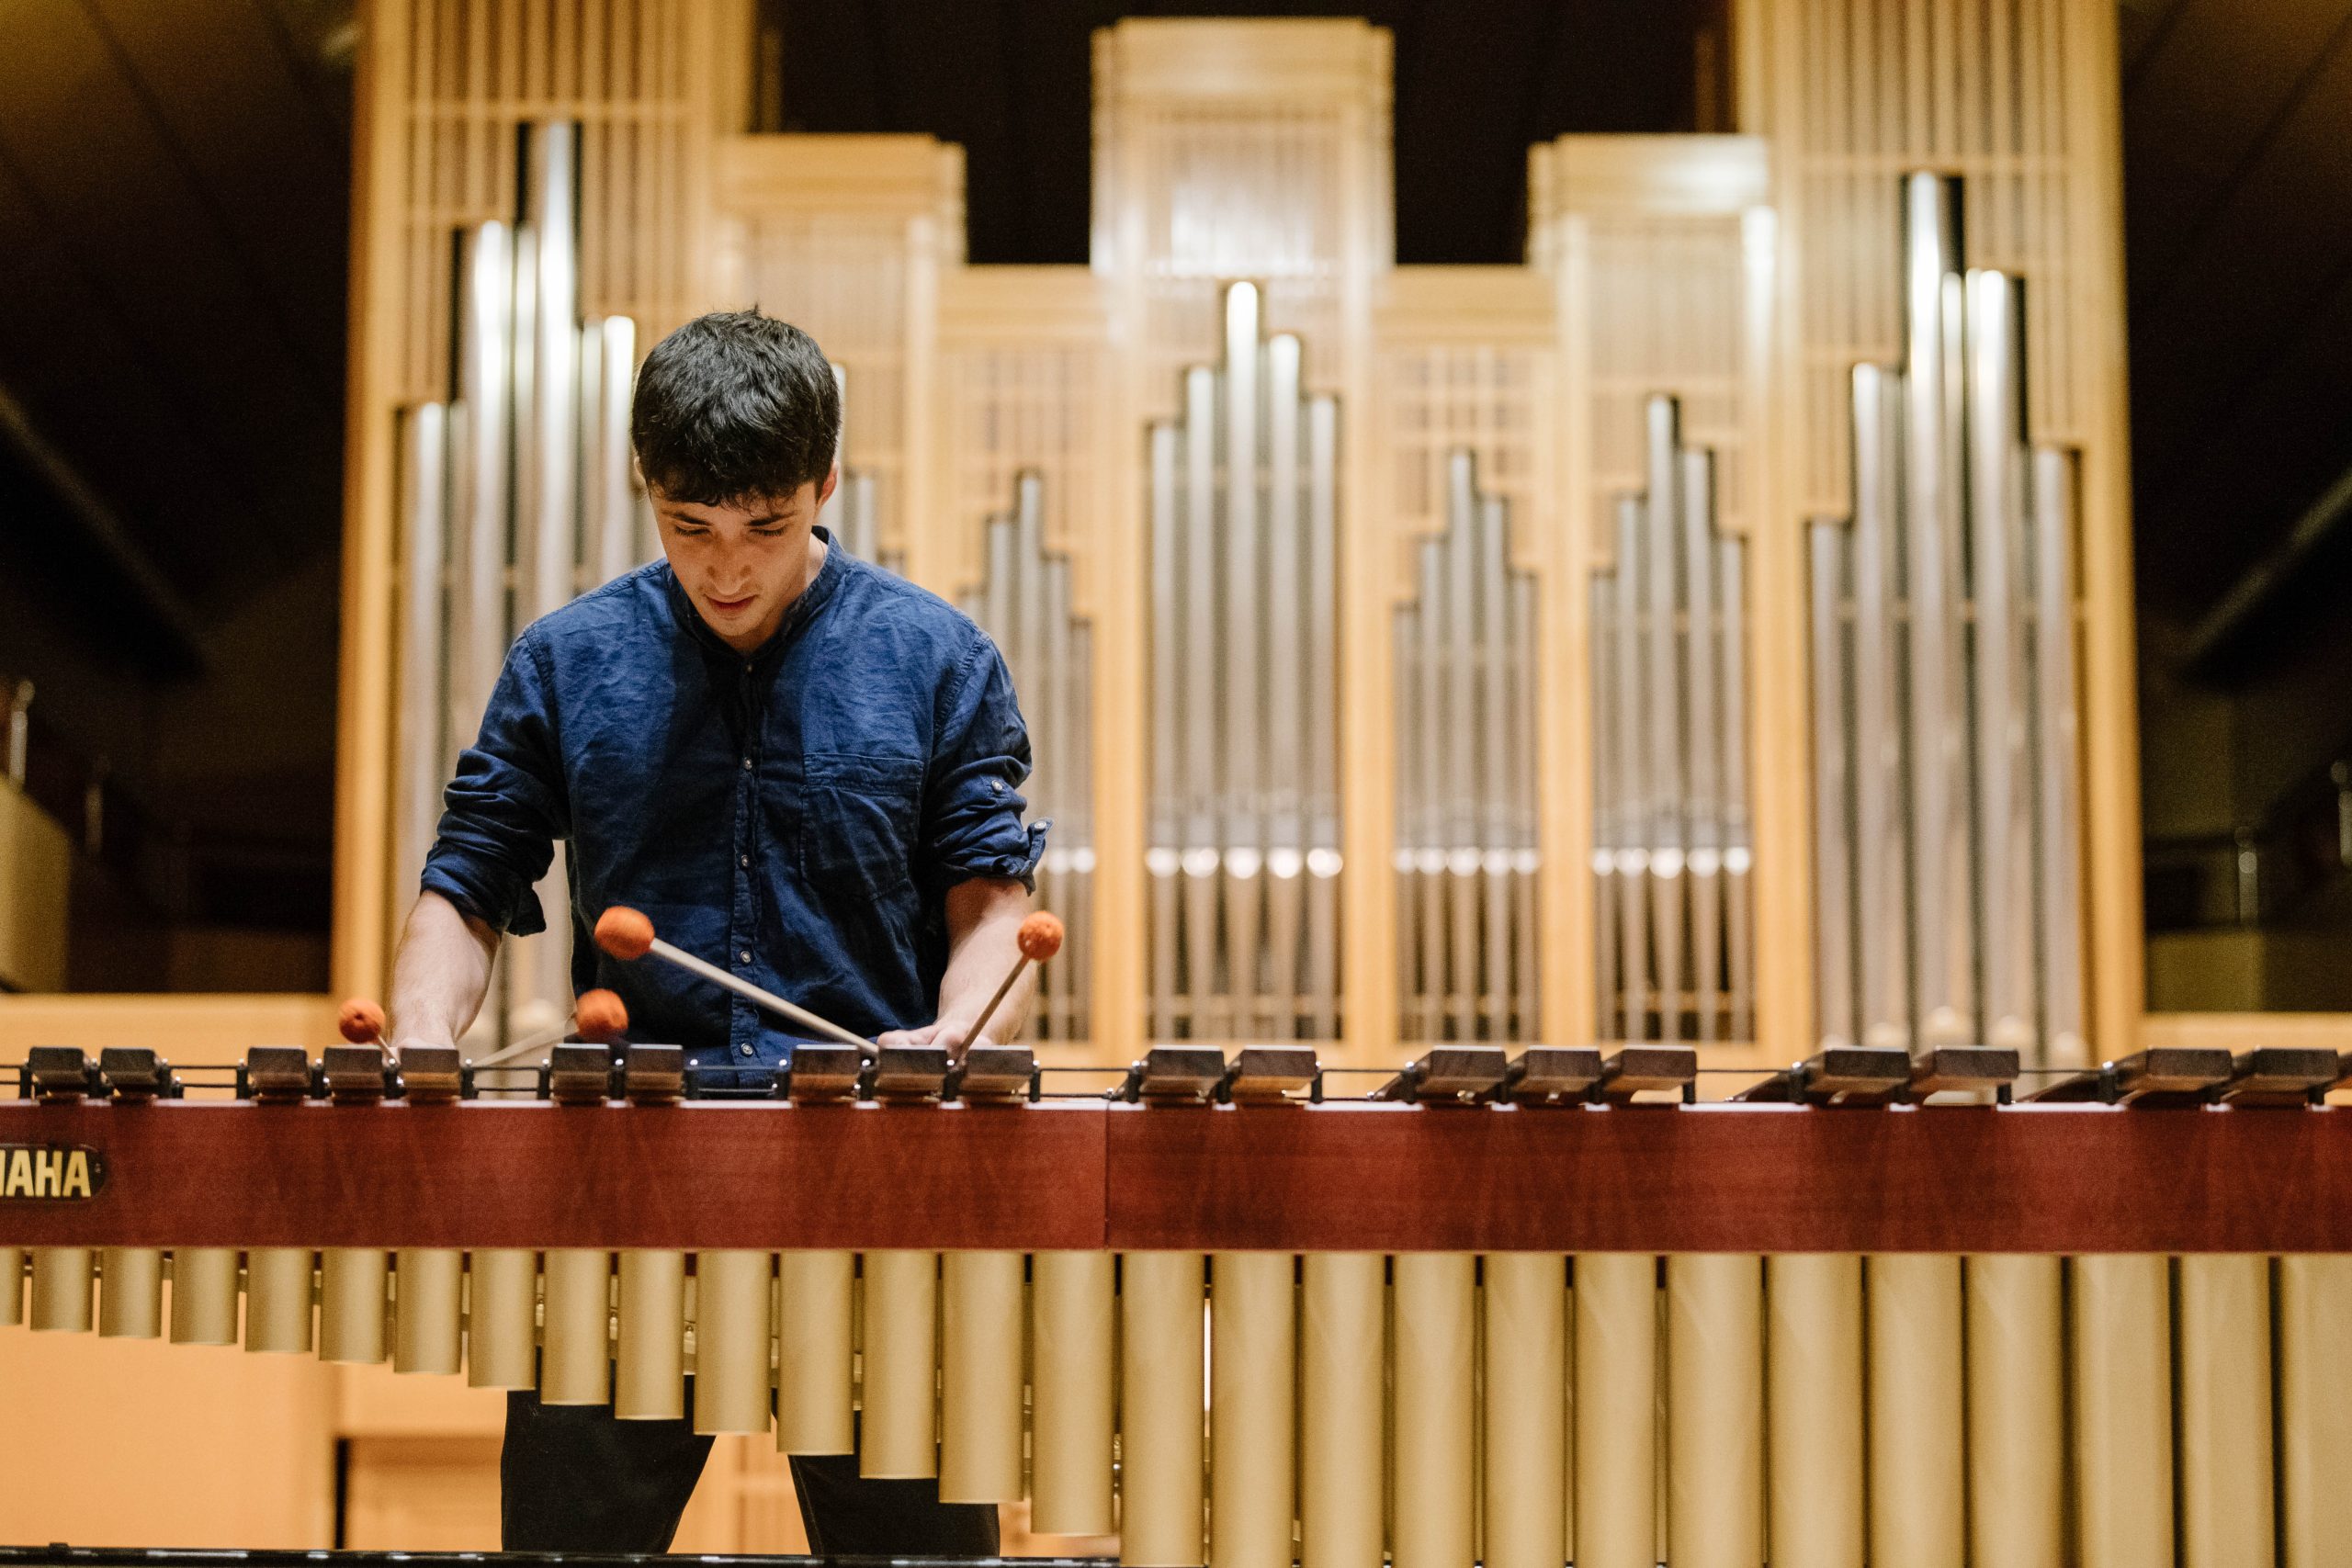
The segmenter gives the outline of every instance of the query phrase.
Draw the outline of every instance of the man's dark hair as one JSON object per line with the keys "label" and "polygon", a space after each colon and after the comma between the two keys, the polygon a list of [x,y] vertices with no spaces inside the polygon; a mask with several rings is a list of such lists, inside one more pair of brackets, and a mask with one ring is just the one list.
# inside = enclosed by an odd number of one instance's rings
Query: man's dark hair
{"label": "man's dark hair", "polygon": [[756,499],[786,497],[810,482],[821,482],[833,463],[842,423],[839,389],[828,360],[807,333],[752,310],[707,314],[683,325],[654,346],[639,371],[633,400],[630,436],[647,484],[668,499],[708,505],[739,505]]}

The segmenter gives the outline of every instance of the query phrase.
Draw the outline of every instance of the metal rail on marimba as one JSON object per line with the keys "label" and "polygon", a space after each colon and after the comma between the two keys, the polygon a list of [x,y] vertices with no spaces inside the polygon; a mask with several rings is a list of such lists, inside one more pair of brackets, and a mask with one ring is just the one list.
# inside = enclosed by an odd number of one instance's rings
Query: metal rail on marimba
{"label": "metal rail on marimba", "polygon": [[1041,1533],[1119,1534],[1130,1563],[1528,1564],[1772,1562],[1933,1561],[1952,1542],[1985,1562],[2122,1562],[2154,1530],[2202,1540],[2337,1540],[2352,1490],[2352,1426],[2335,1415],[2334,1348],[2352,1324],[2352,1119],[2317,1102],[2344,1069],[2330,1052],[2154,1052],[2052,1084],[2022,1103],[1906,1103],[2016,1077],[2011,1053],[1833,1050],[1722,1103],[1684,1103],[1691,1052],[1441,1049],[1354,1100],[1301,1047],[1159,1050],[1103,1095],[1048,1094],[1026,1053],[803,1049],[787,1075],[695,1072],[671,1047],[559,1046],[521,1100],[481,1098],[453,1054],[412,1051],[392,1074],[374,1049],[253,1052],[222,1099],[180,1098],[153,1053],[39,1052],[0,1124],[0,1315],[33,1325],[378,1361],[723,1431],[774,1432],[787,1452],[857,1452],[870,1475],[936,1475],[951,1500],[1031,1500]]}

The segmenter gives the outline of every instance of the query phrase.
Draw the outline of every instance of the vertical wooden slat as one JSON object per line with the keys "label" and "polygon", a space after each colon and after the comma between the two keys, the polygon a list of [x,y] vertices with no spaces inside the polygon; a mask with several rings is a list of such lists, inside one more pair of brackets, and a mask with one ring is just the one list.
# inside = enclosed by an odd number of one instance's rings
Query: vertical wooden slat
{"label": "vertical wooden slat", "polygon": [[345,537],[338,672],[334,856],[336,918],[332,925],[331,981],[338,995],[379,995],[389,953],[392,776],[394,551],[392,407],[401,383],[402,249],[411,194],[401,172],[407,115],[409,8],[401,0],[374,0],[365,24],[371,44],[360,51],[355,102],[348,375],[345,420]]}

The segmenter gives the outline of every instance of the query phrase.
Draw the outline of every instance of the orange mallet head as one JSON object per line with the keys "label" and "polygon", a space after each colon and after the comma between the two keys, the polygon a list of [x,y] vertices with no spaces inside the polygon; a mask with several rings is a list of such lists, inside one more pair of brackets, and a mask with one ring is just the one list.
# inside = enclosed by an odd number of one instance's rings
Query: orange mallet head
{"label": "orange mallet head", "polygon": [[651,920],[640,911],[624,906],[614,906],[606,909],[598,919],[594,932],[597,945],[609,955],[626,961],[632,961],[642,957],[650,951],[655,935]]}
{"label": "orange mallet head", "polygon": [[1037,911],[1027,917],[1019,927],[1016,939],[1020,953],[1031,962],[1041,964],[1057,955],[1066,935],[1063,922],[1055,915],[1046,911]]}
{"label": "orange mallet head", "polygon": [[354,1044],[379,1043],[387,1022],[385,1011],[378,1003],[362,998],[352,998],[343,1003],[338,1015],[338,1029],[343,1040]]}
{"label": "orange mallet head", "polygon": [[611,1044],[619,1042],[628,1028],[628,1017],[625,1004],[615,992],[605,988],[594,988],[582,994],[577,1000],[575,1013],[576,1029],[582,1039],[592,1043]]}

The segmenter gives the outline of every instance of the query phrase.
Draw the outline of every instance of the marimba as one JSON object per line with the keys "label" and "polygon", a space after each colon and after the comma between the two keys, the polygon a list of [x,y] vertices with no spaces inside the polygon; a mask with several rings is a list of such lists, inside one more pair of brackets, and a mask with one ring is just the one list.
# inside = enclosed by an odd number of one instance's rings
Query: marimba
{"label": "marimba", "polygon": [[556,1046],[520,1098],[492,1098],[453,1052],[410,1051],[397,1072],[373,1049],[258,1048],[232,1070],[173,1072],[152,1051],[36,1051],[0,1127],[0,1321],[391,1365],[723,1432],[768,1433],[788,1453],[858,1452],[868,1475],[933,1476],[953,1501],[1030,1500],[1040,1533],[1117,1534],[1130,1564],[1329,1568],[1618,1568],[1628,1564],[2173,1562],[2334,1562],[2352,1539],[2352,1402],[2342,1399],[2335,1355],[2352,1321],[2352,1119],[2321,1102],[2344,1068],[2330,1052],[2154,1050],[2011,1101],[2012,1052],[1835,1049],[1720,1102],[1696,1103],[1689,1050],[1443,1047],[1354,1098],[1304,1047],[1156,1049],[1102,1093],[1060,1093],[1021,1048],[944,1054],[809,1045],[779,1075],[689,1070],[675,1046]]}

